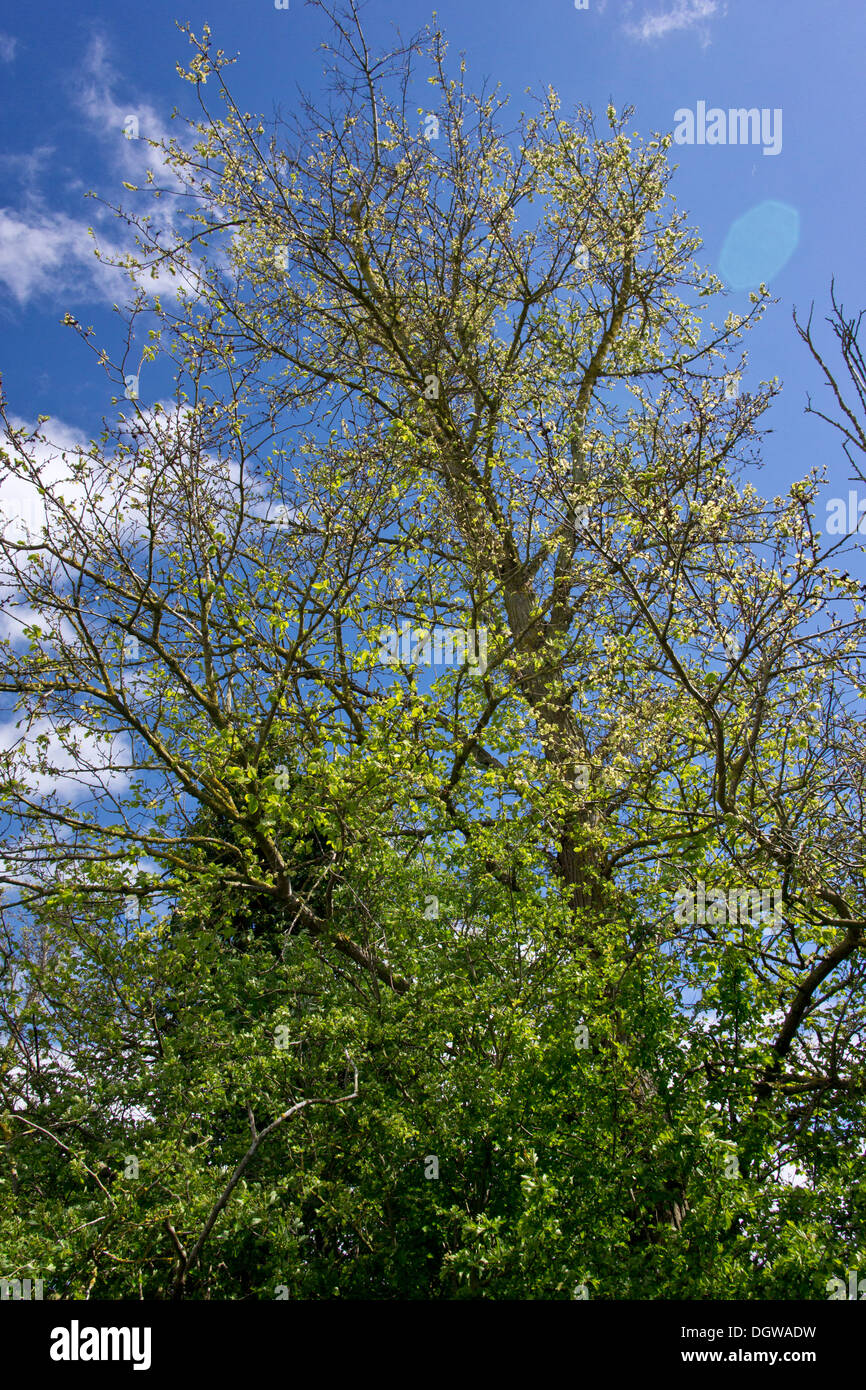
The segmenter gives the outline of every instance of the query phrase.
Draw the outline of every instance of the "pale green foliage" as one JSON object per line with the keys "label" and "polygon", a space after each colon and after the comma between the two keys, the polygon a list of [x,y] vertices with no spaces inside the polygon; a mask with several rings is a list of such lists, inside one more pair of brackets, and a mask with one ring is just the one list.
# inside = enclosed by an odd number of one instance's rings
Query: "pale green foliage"
{"label": "pale green foliage", "polygon": [[[563,118],[553,93],[506,136],[499,96],[477,98],[447,74],[439,35],[393,56],[371,81],[338,43],[345,84],[325,115],[306,109],[297,135],[237,110],[205,33],[186,77],[223,101],[166,154],[179,211],[160,243],[140,213],[141,267],[167,269],[188,289],[171,308],[142,299],[131,317],[148,325],[152,370],[174,371],[170,406],[129,402],[91,450],[48,477],[43,436],[13,435],[14,467],[46,492],[48,545],[2,542],[3,563],[39,621],[4,646],[2,686],[32,718],[48,718],[82,773],[96,735],[114,735],[114,769],[72,801],[48,741],[6,759],[4,796],[25,830],[6,847],[6,916],[0,1265],[45,1274],[59,1295],[166,1296],[255,1133],[305,1099],[264,1141],[216,1218],[182,1290],[190,1297],[415,1297],[569,1297],[584,1283],[593,1298],[822,1298],[825,1280],[855,1262],[864,1217],[855,1161],[862,1124],[862,745],[859,594],[810,525],[815,477],[768,504],[750,481],[774,382],[731,399],[724,383],[766,301],[713,327],[702,308],[722,287],[696,263],[700,243],[669,195],[668,138],[629,135],[631,113]],[[382,665],[382,628],[485,630],[487,668]],[[781,892],[780,923],[677,921],[673,895],[697,883]],[[425,140],[421,114],[434,108],[442,138]],[[131,885],[141,906],[132,923],[118,914]],[[139,1180],[117,1177],[127,1153],[139,1157]],[[780,1181],[783,1165],[798,1165],[803,1187]],[[412,101],[417,62],[428,108]],[[124,363],[99,359],[119,387]]]}

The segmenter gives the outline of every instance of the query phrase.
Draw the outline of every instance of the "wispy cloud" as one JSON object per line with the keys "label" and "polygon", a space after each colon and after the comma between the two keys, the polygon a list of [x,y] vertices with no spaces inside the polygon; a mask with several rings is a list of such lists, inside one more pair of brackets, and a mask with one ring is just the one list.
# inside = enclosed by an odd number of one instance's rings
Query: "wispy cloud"
{"label": "wispy cloud", "polygon": [[56,151],[56,147],[49,145],[40,145],[25,153],[0,153],[0,171],[5,171],[10,177],[18,180],[28,202],[35,205],[41,196],[39,190],[40,184]]}
{"label": "wispy cloud", "polygon": [[20,306],[39,294],[66,292],[114,301],[128,282],[122,272],[97,260],[95,246],[85,223],[61,213],[19,212],[0,208],[0,279]]}
{"label": "wispy cloud", "polygon": [[9,760],[32,790],[44,796],[53,793],[59,800],[70,803],[104,789],[118,796],[129,788],[129,743],[123,735],[94,733],[78,725],[72,725],[61,735],[48,719],[29,722],[23,717],[17,721],[0,722],[0,751],[15,758]]}
{"label": "wispy cloud", "polygon": [[697,31],[705,44],[709,42],[707,21],[723,16],[724,7],[720,0],[677,0],[669,9],[655,13],[646,13],[638,22],[626,24],[626,32],[633,38],[646,42],[662,39],[672,33],[693,30]]}
{"label": "wispy cloud", "polygon": [[18,42],[16,37],[0,32],[0,62],[7,63],[13,63]]}
{"label": "wispy cloud", "polygon": [[[101,136],[109,148],[115,164],[132,181],[143,180],[148,168],[159,174],[163,183],[176,181],[158,149],[154,149],[150,141],[167,142],[170,135],[169,129],[153,106],[136,98],[133,93],[118,96],[116,91],[123,86],[122,76],[112,64],[104,40],[97,36],[91,41],[75,85],[75,100],[96,135]],[[135,129],[136,137],[130,138],[129,129]]]}
{"label": "wispy cloud", "polygon": [[[128,296],[130,285],[127,273],[96,258],[96,248],[111,260],[119,260],[125,251],[136,253],[134,240],[122,236],[122,228],[100,208],[87,220],[51,205],[44,186],[57,172],[51,161],[56,149],[47,145],[25,153],[0,156],[0,164],[20,182],[22,196],[17,206],[0,208],[0,282],[19,306],[46,294],[71,296],[73,302],[83,299],[120,302]],[[142,186],[151,168],[162,186],[176,186],[177,181],[160,152],[149,141],[166,141],[170,132],[152,105],[123,94],[123,79],[111,63],[104,40],[94,38],[72,81],[71,99],[102,148],[100,184],[109,204],[118,196],[120,179]],[[177,292],[177,281],[162,273],[155,281],[146,280],[152,292],[171,295]],[[155,225],[170,228],[172,215],[168,208]],[[89,233],[88,222],[96,222],[97,241]],[[3,53],[4,36],[0,34],[0,58]],[[128,130],[133,129],[139,138],[129,138]]]}

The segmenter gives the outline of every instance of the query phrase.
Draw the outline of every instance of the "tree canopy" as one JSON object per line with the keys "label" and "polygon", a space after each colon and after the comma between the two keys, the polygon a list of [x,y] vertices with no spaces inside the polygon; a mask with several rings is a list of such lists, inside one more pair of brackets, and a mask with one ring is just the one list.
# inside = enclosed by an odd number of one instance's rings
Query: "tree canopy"
{"label": "tree canopy", "polygon": [[[353,5],[333,12],[328,99],[269,122],[234,105],[225,58],[204,30],[181,74],[201,108],[122,209],[140,248],[126,260],[134,293],[115,345],[69,319],[116,395],[99,437],[81,449],[52,446],[47,418],[28,431],[8,412],[1,468],[39,496],[45,522],[2,532],[2,689],[20,724],[0,772],[5,823],[0,961],[0,1248],[7,1273],[43,1275],[53,1296],[117,1298],[819,1298],[862,1248],[864,1084],[862,589],[838,564],[849,538],[822,537],[812,516],[819,469],[770,500],[756,488],[762,438],[779,382],[744,389],[744,340],[768,306],[763,286],[745,317],[715,310],[724,295],[671,191],[670,135],[632,132],[632,111],[564,114],[552,90],[512,121],[499,91],[474,92],[437,31],[372,55]],[[866,446],[858,326],[833,297],[831,321],[843,358],[836,370],[805,324],[799,330],[831,385],[854,466]]]}

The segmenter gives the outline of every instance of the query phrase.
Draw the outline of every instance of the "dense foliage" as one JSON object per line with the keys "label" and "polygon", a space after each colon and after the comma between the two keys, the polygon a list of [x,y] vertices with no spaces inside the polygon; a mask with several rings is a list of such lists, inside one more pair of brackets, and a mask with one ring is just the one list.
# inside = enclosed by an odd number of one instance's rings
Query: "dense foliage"
{"label": "dense foliage", "polygon": [[[629,135],[630,113],[564,118],[552,93],[507,131],[499,96],[472,96],[436,33],[374,60],[351,10],[333,14],[335,78],[327,109],[272,128],[237,108],[206,31],[184,73],[203,107],[186,140],[154,151],[154,174],[136,198],[171,194],[171,213],[125,211],[140,233],[127,337],[147,333],[138,396],[122,395],[132,359],[97,350],[121,405],[92,446],[62,451],[8,419],[3,472],[37,491],[46,515],[37,535],[7,527],[0,542],[5,628],[0,686],[17,708],[22,738],[2,762],[5,832],[0,969],[0,1272],[45,1279],[46,1296],[118,1298],[824,1298],[827,1281],[859,1266],[864,1242],[863,684],[861,594],[811,520],[817,475],[768,502],[755,489],[761,422],[778,387],[741,388],[741,340],[766,307],[756,291],[749,318],[705,316],[722,285],[695,262],[700,244],[670,197],[669,138]],[[844,361],[857,368],[855,327],[836,315]],[[854,369],[847,441],[864,448]]]}

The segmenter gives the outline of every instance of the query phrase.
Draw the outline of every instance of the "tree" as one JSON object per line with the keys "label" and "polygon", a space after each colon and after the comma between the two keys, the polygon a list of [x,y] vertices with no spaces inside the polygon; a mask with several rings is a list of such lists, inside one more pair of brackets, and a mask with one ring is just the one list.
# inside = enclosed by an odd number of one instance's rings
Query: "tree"
{"label": "tree", "polygon": [[[862,728],[851,697],[863,693],[861,588],[841,572],[811,519],[817,473],[768,503],[750,481],[775,382],[740,391],[741,341],[766,308],[763,288],[746,318],[704,319],[722,285],[695,262],[700,242],[670,198],[669,136],[629,136],[630,113],[563,118],[552,92],[508,131],[498,94],[472,95],[436,32],[372,57],[354,7],[331,13],[335,68],[328,107],[271,127],[237,108],[206,29],[185,72],[202,110],[189,135],[159,152],[179,210],[169,226],[127,209],[141,246],[127,267],[177,281],[173,299],[137,292],[125,340],[147,330],[146,358],[174,384],[149,406],[135,398],[89,448],[57,457],[44,433],[8,426],[7,468],[45,500],[43,535],[2,539],[7,611],[26,605],[25,645],[7,638],[0,681],[32,733],[6,758],[5,799],[14,833],[1,879],[39,929],[49,964],[30,955],[6,1006],[9,1054],[20,1060],[28,1028],[62,1037],[81,1010],[69,919],[93,921],[84,951],[106,992],[84,1031],[118,1028],[108,984],[147,943],[157,999],[180,1024],[160,1043],[157,1013],[138,1018],[140,1059],[113,1089],[147,1095],[146,1138],[162,1177],[90,1259],[94,1288],[132,1290],[132,1270],[163,1293],[226,1290],[267,1297],[268,1279],[301,1296],[672,1297],[813,1297],[857,1256],[863,1205],[849,1209],[862,1118]],[[258,1133],[316,1098],[254,1156],[211,1228],[194,1276],[185,1261]],[[43,1111],[15,1083],[9,1091],[9,1125],[39,1124]],[[118,936],[115,910],[131,890],[144,906],[140,931]],[[58,951],[68,974],[62,1010],[46,1011]],[[316,881],[298,879],[298,843],[315,836]],[[232,934],[266,917],[274,928],[238,953]],[[120,388],[127,363],[101,348],[97,359]],[[254,1221],[265,1224],[267,1260],[249,1258]],[[45,1160],[34,1128],[13,1150]],[[293,1062],[273,1051],[282,1018]],[[83,785],[56,775],[61,750]],[[23,954],[19,929],[10,924],[8,958]],[[224,115],[204,105],[216,87]]]}

